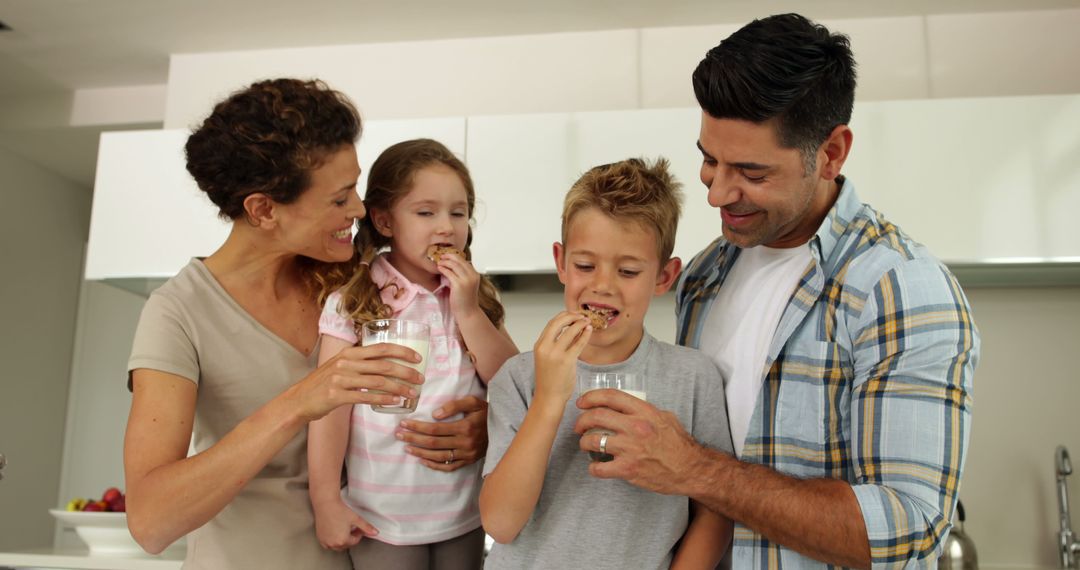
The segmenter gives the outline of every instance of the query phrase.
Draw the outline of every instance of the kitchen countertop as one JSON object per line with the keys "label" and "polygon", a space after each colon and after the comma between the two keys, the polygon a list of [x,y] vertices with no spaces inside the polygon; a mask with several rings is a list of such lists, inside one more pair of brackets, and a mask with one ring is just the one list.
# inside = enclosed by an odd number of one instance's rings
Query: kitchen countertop
{"label": "kitchen countertop", "polygon": [[158,556],[134,554],[128,555],[91,554],[87,548],[42,548],[11,552],[0,552],[0,567],[94,570],[180,570],[183,560],[184,552]]}

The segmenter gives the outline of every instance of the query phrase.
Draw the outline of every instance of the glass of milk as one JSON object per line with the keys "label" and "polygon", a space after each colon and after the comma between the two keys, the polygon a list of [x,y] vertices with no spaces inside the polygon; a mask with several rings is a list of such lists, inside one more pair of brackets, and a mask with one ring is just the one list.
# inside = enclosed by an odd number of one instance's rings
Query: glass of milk
{"label": "glass of milk", "polygon": [[[644,378],[634,373],[622,372],[592,372],[578,376],[578,384],[579,394],[583,395],[588,391],[600,389],[612,389],[619,390],[642,400],[647,400],[646,388]],[[589,455],[595,461],[607,462],[615,458],[610,454],[590,451]],[[603,434],[614,435],[612,431],[600,429],[590,429],[585,434]]]}
{"label": "glass of milk", "polygon": [[[423,374],[428,360],[430,328],[426,323],[414,321],[395,319],[381,319],[363,323],[361,341],[363,346],[385,343],[403,345],[417,352],[421,357],[421,361],[417,363],[403,361],[398,359],[390,359],[392,361],[417,370]],[[416,410],[419,398],[404,397],[399,405],[371,405],[374,411],[385,413],[408,413]],[[419,392],[421,385],[407,384]],[[372,393],[385,393],[373,390]]]}

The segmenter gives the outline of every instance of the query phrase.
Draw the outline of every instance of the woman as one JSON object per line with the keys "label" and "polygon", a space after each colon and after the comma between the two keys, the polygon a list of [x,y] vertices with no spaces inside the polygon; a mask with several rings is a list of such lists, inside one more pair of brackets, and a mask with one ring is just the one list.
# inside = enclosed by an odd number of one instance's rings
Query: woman
{"label": "woman", "polygon": [[[420,374],[387,358],[417,362],[420,355],[401,346],[350,347],[317,369],[319,308],[311,270],[316,264],[345,262],[352,256],[351,227],[366,211],[355,189],[359,173],[354,144],[361,132],[360,116],[344,96],[321,83],[284,79],[256,83],[221,102],[186,142],[187,169],[232,226],[230,235],[216,253],[192,262],[149,297],[140,319],[129,364],[129,384],[134,394],[125,441],[128,524],[133,535],[146,551],[157,553],[189,532],[186,568],[349,568],[349,557],[321,548],[317,542],[307,493],[306,424],[343,405],[391,403],[411,393],[412,387],[389,381],[388,376],[420,384]],[[444,470],[459,468],[483,456],[486,439],[486,404],[475,397],[444,405],[438,418],[466,412],[463,421],[415,425],[405,436],[423,458],[438,459],[454,448],[458,462],[437,465]]]}

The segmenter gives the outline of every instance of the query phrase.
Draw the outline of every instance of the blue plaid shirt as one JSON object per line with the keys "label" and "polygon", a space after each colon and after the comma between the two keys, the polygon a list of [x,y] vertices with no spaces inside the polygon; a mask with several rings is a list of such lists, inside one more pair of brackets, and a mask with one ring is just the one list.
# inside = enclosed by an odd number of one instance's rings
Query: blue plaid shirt
{"label": "blue plaid shirt", "polygon": [[[742,460],[764,465],[797,478],[833,478],[851,483],[867,528],[873,568],[934,567],[951,520],[970,434],[972,376],[978,358],[979,340],[966,297],[950,272],[924,248],[859,200],[850,181],[844,181],[838,199],[809,245],[813,257],[783,313],[762,369],[763,380],[746,438]],[[677,288],[678,343],[698,348],[707,314],[740,250],[720,237],[690,261]],[[833,568],[773,542],[736,522],[732,568]]]}

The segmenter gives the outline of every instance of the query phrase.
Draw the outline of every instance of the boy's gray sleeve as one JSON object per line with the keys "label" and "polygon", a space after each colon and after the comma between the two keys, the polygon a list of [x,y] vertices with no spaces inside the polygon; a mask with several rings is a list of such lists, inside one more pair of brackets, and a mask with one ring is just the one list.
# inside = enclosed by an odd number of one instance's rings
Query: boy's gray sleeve
{"label": "boy's gray sleeve", "polygon": [[[490,381],[488,385],[488,430],[489,444],[482,474],[484,478],[494,470],[509,447],[523,420],[528,408],[526,394],[531,393],[531,382],[527,382],[522,372],[526,370],[531,371],[531,366],[524,367],[525,355],[519,355],[507,361]],[[527,392],[519,384],[524,385]]]}
{"label": "boy's gray sleeve", "polygon": [[734,455],[732,440],[727,412],[723,378],[719,370],[711,360],[702,354],[695,375],[696,380],[693,418],[691,434],[699,443],[708,447]]}

